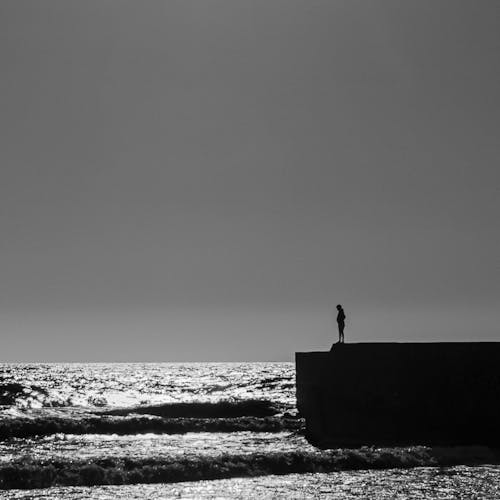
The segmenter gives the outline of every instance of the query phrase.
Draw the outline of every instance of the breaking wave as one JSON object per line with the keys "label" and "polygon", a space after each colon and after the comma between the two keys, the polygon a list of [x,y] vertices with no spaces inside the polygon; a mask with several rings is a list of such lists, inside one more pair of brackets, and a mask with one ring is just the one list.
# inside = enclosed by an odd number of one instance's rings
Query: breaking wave
{"label": "breaking wave", "polygon": [[294,473],[329,472],[344,470],[378,469],[447,466],[461,464],[500,463],[500,454],[486,448],[450,449],[436,449],[420,447],[383,449],[365,448],[357,450],[335,450],[320,452],[286,452],[266,454],[226,454],[215,457],[197,457],[177,459],[168,458],[134,459],[112,457],[86,461],[52,461],[48,463],[23,460],[0,466],[0,489],[18,488],[22,489],[43,488],[54,486],[84,486],[144,483],[165,483],[275,474],[280,475]]}
{"label": "breaking wave", "polygon": [[303,421],[288,414],[284,416],[279,414],[280,408],[267,400],[237,400],[212,403],[176,403],[105,410],[76,415],[67,414],[63,416],[37,415],[24,416],[19,414],[14,417],[0,419],[0,440],[15,438],[26,438],[60,433],[67,434],[114,434],[123,435],[130,434],[159,433],[174,434],[192,432],[238,432],[243,431],[266,432],[281,432],[287,430],[298,430],[303,425]]}
{"label": "breaking wave", "polygon": [[302,420],[277,417],[266,417],[262,418],[252,417],[222,418],[169,418],[144,416],[127,418],[119,417],[99,417],[69,418],[48,417],[40,418],[16,418],[0,421],[0,440],[15,438],[26,438],[38,436],[44,436],[61,433],[66,434],[115,434],[120,435],[154,433],[176,434],[191,432],[238,432],[242,431],[265,432],[280,432],[288,430],[298,430],[302,425]]}
{"label": "breaking wave", "polygon": [[250,399],[248,400],[225,400],[214,403],[208,402],[170,403],[158,405],[140,406],[128,408],[121,408],[104,411],[100,414],[107,415],[124,416],[132,414],[145,414],[173,418],[230,418],[250,416],[257,417],[265,417],[275,415],[280,412],[280,408],[270,401]]}

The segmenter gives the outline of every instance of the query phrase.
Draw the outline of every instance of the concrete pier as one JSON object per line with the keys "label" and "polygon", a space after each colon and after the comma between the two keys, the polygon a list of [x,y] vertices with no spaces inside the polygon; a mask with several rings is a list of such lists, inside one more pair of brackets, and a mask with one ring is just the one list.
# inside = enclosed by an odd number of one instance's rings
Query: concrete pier
{"label": "concrete pier", "polygon": [[306,420],[307,438],[313,444],[323,448],[370,445],[475,445],[500,446],[500,342],[473,343],[383,343],[335,344],[330,352],[296,353],[296,371],[297,405],[300,413]]}

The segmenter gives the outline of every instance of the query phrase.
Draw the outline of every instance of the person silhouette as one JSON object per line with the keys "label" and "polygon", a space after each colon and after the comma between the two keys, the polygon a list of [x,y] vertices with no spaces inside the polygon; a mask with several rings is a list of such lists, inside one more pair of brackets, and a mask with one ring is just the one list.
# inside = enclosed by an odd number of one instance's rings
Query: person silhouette
{"label": "person silhouette", "polygon": [[344,338],[345,318],[346,318],[345,313],[341,305],[339,303],[336,307],[338,311],[337,317],[337,321],[339,334],[339,339],[338,343],[344,343]]}

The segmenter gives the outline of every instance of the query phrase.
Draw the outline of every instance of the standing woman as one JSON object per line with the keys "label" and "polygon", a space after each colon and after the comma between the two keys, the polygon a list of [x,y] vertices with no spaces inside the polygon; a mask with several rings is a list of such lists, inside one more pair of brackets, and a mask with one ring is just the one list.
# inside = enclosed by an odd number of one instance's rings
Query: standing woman
{"label": "standing woman", "polygon": [[344,343],[344,337],[345,319],[346,317],[343,309],[341,305],[339,303],[336,307],[338,311],[337,318],[338,327],[339,333],[339,339],[338,343]]}

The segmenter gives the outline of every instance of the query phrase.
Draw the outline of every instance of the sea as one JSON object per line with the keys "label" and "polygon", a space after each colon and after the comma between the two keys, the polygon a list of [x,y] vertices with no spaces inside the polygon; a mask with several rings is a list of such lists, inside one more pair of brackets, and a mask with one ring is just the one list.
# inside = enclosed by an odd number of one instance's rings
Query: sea
{"label": "sea", "polygon": [[304,423],[295,406],[295,368],[293,363],[110,363],[0,364],[0,499],[31,499],[234,499],[500,499],[500,468],[497,451],[482,447],[429,448],[423,446],[321,450],[310,445],[304,437]]}

